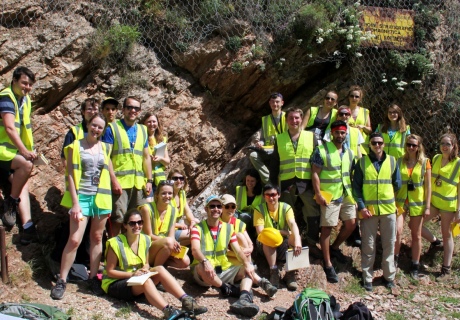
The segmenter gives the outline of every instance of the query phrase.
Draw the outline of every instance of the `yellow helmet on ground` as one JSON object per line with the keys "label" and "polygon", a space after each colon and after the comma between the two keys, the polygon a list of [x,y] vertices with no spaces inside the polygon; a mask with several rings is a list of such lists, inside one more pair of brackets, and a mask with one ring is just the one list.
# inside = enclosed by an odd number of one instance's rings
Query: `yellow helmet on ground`
{"label": "yellow helmet on ground", "polygon": [[282,244],[283,240],[283,238],[279,230],[269,227],[268,228],[264,228],[260,234],[258,235],[257,240],[263,244],[268,246],[271,247],[277,247]]}

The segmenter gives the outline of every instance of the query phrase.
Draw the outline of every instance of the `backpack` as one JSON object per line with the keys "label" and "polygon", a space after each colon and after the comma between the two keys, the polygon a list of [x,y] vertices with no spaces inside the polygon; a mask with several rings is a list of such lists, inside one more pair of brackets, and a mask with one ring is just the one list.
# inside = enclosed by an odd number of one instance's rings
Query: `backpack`
{"label": "backpack", "polygon": [[331,300],[328,294],[321,290],[312,288],[305,288],[296,298],[291,309],[292,314],[292,318],[296,320],[335,320],[334,314],[330,304]]}
{"label": "backpack", "polygon": [[342,320],[373,320],[372,314],[371,313],[369,309],[361,302],[354,302],[354,303],[350,305],[343,315]]}
{"label": "backpack", "polygon": [[50,319],[57,320],[69,320],[72,318],[59,309],[54,307],[42,304],[34,303],[25,304],[13,303],[2,303],[0,306],[0,314],[6,315],[14,317],[32,320],[46,320]]}

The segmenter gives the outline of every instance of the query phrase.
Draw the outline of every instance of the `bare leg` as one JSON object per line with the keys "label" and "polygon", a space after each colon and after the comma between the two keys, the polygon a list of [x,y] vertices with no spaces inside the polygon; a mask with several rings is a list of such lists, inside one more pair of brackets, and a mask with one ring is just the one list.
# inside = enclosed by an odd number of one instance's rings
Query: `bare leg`
{"label": "bare leg", "polygon": [[450,226],[454,219],[455,214],[451,212],[441,212],[441,228],[444,248],[443,265],[450,267],[451,265],[454,248],[454,243],[451,231]]}
{"label": "bare leg", "polygon": [[108,216],[109,215],[104,215],[100,217],[96,217],[92,218],[90,236],[90,278],[95,277],[97,274],[102,255],[102,243],[103,233]]}
{"label": "bare leg", "polygon": [[422,248],[422,240],[421,236],[423,221],[423,216],[413,216],[415,217],[410,217],[410,221],[409,225],[411,230],[411,235],[412,243],[411,242],[412,249],[411,247],[412,253],[412,262],[419,262]]}
{"label": "bare leg", "polygon": [[322,226],[321,229],[320,241],[321,249],[323,253],[324,263],[325,267],[329,267],[333,265],[332,264],[330,260],[330,236],[332,228],[333,227],[326,227]]}
{"label": "bare leg", "polygon": [[276,248],[270,247],[266,245],[263,245],[263,251],[269,266],[270,267],[272,267],[276,265]]}
{"label": "bare leg", "polygon": [[344,226],[340,231],[331,247],[334,249],[339,249],[340,245],[353,233],[356,227],[356,219],[350,219],[343,222]]}
{"label": "bare leg", "polygon": [[27,182],[29,178],[33,168],[33,163],[27,160],[23,157],[17,154],[12,161],[11,168],[14,172],[12,180],[11,197],[15,198],[19,198],[21,194],[22,190],[24,186]]}
{"label": "bare leg", "polygon": [[131,289],[134,295],[137,296],[143,293],[145,294],[145,296],[150,304],[160,310],[163,310],[168,304],[164,299],[155,286],[152,280],[153,279],[149,279],[141,286],[132,286]]}
{"label": "bare leg", "polygon": [[395,255],[399,255],[401,244],[403,230],[404,226],[404,222],[406,213],[404,213],[396,217],[396,239],[394,253]]}
{"label": "bare leg", "polygon": [[185,294],[184,290],[182,288],[174,277],[162,266],[158,266],[153,269],[159,273],[151,278],[153,280],[155,284],[161,283],[165,289],[165,290],[171,294],[175,297],[179,299]]}
{"label": "bare leg", "polygon": [[66,281],[69,271],[73,263],[74,263],[77,250],[82,240],[88,220],[85,216],[82,221],[76,221],[70,218],[70,229],[69,238],[67,243],[62,254],[60,274],[60,278]]}

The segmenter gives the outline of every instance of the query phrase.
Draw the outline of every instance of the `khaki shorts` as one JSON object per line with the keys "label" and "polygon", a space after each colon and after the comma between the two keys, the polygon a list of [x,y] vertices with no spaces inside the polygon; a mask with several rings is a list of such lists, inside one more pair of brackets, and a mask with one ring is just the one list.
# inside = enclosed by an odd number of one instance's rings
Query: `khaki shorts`
{"label": "khaki shorts", "polygon": [[112,210],[111,221],[122,223],[124,214],[130,209],[143,205],[147,203],[143,190],[139,190],[135,188],[129,189],[123,189],[121,195],[112,195],[112,201],[113,205]]}
{"label": "khaki shorts", "polygon": [[[224,283],[229,283],[233,284],[235,278],[240,270],[240,268],[244,268],[244,266],[243,265],[235,266],[231,265],[227,270],[222,271],[222,273],[218,275],[219,279]],[[197,284],[201,286],[209,287],[212,285],[203,281],[200,277],[196,269],[196,265],[191,267],[193,268],[192,269],[193,277]]]}
{"label": "khaki shorts", "polygon": [[343,202],[339,203],[332,202],[326,206],[321,206],[321,212],[320,227],[333,227],[337,226],[339,218],[343,221],[345,221],[356,218],[356,209],[355,204],[351,201],[349,197],[344,197]]}

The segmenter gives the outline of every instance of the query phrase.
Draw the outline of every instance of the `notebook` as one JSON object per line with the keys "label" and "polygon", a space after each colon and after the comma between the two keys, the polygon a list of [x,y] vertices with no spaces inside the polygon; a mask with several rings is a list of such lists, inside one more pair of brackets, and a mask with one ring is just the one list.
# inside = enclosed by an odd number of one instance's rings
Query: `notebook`
{"label": "notebook", "polygon": [[171,256],[177,259],[183,259],[185,255],[187,255],[189,248],[185,246],[181,246],[181,251],[179,252],[171,252],[170,256]]}
{"label": "notebook", "polygon": [[452,236],[455,237],[459,235],[460,233],[460,223],[456,223],[452,222],[451,225]]}
{"label": "notebook", "polygon": [[[320,192],[322,196],[326,201],[327,205],[328,204],[332,201],[332,196],[333,196],[330,192],[326,191],[320,190]],[[316,199],[316,195],[312,198],[315,199]]]}
{"label": "notebook", "polygon": [[164,142],[162,142],[158,144],[154,147],[155,152],[155,156],[164,157],[165,157],[166,147],[166,143]]}
{"label": "notebook", "polygon": [[300,255],[296,257],[294,255],[294,251],[293,249],[289,249],[286,254],[286,271],[290,271],[295,270],[302,268],[307,268],[310,266],[309,259],[309,247],[307,246],[302,248],[302,251]]}
{"label": "notebook", "polygon": [[151,271],[147,273],[139,276],[133,276],[127,281],[127,285],[130,286],[142,285],[151,277],[159,273],[156,271]]}

